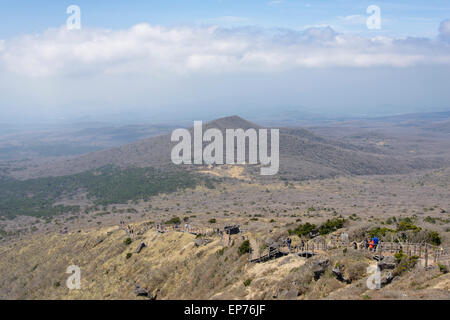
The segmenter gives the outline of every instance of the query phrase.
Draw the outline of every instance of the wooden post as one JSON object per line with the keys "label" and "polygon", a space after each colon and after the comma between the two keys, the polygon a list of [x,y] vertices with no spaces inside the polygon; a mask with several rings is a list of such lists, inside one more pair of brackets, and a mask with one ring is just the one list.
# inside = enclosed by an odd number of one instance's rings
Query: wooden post
{"label": "wooden post", "polygon": [[428,266],[428,244],[425,244],[425,268],[429,267]]}
{"label": "wooden post", "polygon": [[382,244],[380,241],[379,246],[379,251],[380,261],[382,257]]}
{"label": "wooden post", "polygon": [[312,253],[314,253],[314,241],[312,244]]}
{"label": "wooden post", "polygon": [[423,243],[419,244],[419,258],[421,258],[422,254],[422,244]]}

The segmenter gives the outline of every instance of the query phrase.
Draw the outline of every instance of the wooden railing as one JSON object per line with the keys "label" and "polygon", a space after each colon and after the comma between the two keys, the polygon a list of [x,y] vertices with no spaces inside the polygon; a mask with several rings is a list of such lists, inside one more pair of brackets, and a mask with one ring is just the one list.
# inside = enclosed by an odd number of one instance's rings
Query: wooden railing
{"label": "wooden railing", "polygon": [[[324,238],[316,238],[291,246],[289,249],[286,243],[279,248],[279,253],[309,253],[312,255],[319,254],[332,249],[339,248],[346,248],[360,250],[366,250],[380,256],[389,254],[393,255],[400,252],[409,256],[416,256],[421,259],[423,259],[423,263],[426,268],[431,265],[435,265],[439,263],[448,264],[450,261],[450,249],[438,246],[434,246],[426,243],[392,242],[379,242],[375,248],[371,249],[367,249],[362,242],[353,242],[336,239],[332,239],[328,241]],[[150,228],[162,233],[170,231],[186,232],[197,235],[208,236],[212,236],[220,233],[217,228],[207,227],[197,227],[189,225],[188,229],[183,226],[176,227],[172,225],[158,224],[143,224],[134,228],[121,222],[120,228],[125,231],[128,235],[133,237],[142,234]],[[222,241],[225,247],[228,242],[223,236]],[[258,259],[262,258],[260,253]]]}
{"label": "wooden railing", "polygon": [[365,247],[362,242],[332,241],[328,243],[323,239],[319,241],[313,240],[306,241],[302,244],[292,245],[289,251],[287,245],[283,245],[281,249],[293,253],[309,252],[315,254],[337,248],[344,248],[360,250],[366,250],[380,256],[385,255],[393,255],[401,252],[410,257],[415,256],[423,260],[424,267],[426,268],[431,265],[435,265],[439,263],[447,264],[450,260],[450,250],[446,248],[435,246],[425,243],[379,242],[375,248],[370,249]]}

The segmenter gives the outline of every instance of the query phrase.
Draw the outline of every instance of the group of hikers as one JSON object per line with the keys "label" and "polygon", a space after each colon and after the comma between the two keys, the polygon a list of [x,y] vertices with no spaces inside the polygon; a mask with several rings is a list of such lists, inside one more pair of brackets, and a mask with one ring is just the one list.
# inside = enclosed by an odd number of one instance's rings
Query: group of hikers
{"label": "group of hikers", "polygon": [[[379,240],[377,236],[372,237],[374,238],[365,238],[362,242],[360,248],[362,248],[371,251],[376,251],[379,243]],[[291,250],[292,239],[288,236],[284,241],[287,246],[289,251]],[[302,250],[305,246],[304,240],[301,240],[301,245],[300,243],[299,246]],[[358,245],[356,241],[352,243],[355,250],[358,249]]]}
{"label": "group of hikers", "polygon": [[134,229],[129,225],[128,225],[124,222],[126,221],[120,220],[120,228],[124,230],[130,235],[134,233]]}
{"label": "group of hikers", "polygon": [[377,236],[374,236],[373,238],[369,240],[370,239],[366,238],[364,239],[362,244],[364,249],[371,251],[376,251],[377,247],[379,243],[379,240]]}

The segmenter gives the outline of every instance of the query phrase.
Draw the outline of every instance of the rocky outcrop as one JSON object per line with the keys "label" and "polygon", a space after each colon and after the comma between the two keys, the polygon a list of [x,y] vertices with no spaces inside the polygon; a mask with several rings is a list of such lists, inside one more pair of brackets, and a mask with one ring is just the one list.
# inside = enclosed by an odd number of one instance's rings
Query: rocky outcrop
{"label": "rocky outcrop", "polygon": [[381,271],[388,269],[392,270],[393,268],[394,270],[397,264],[397,259],[396,261],[395,257],[389,256],[385,256],[378,262],[378,266]]}
{"label": "rocky outcrop", "polygon": [[207,239],[197,238],[198,239],[194,239],[194,243],[196,247],[202,246],[207,244],[213,241],[211,239]]}
{"label": "rocky outcrop", "polygon": [[333,267],[332,271],[333,273],[339,281],[344,282],[348,284],[352,283],[351,282],[351,280],[346,278],[345,277],[343,273],[343,272],[342,268],[338,267]]}
{"label": "rocky outcrop", "polygon": [[317,281],[321,276],[327,269],[329,266],[329,259],[322,259],[320,260],[312,261],[311,266],[311,268],[314,274],[314,279]]}
{"label": "rocky outcrop", "polygon": [[134,294],[137,296],[144,297],[148,297],[149,295],[148,291],[144,288],[140,287],[139,285],[135,284]]}
{"label": "rocky outcrop", "polygon": [[157,289],[154,289],[154,290],[150,292],[146,289],[139,286],[140,285],[135,284],[134,294],[139,297],[145,297],[149,299],[150,300],[156,300],[159,292],[161,290]]}

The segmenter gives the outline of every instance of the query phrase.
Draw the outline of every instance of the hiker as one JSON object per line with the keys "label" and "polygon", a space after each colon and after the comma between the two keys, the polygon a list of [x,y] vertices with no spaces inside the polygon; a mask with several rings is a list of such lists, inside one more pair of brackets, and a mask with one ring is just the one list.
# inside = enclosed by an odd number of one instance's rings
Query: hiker
{"label": "hiker", "polygon": [[289,252],[291,249],[291,239],[288,237],[286,240],[286,241],[288,248]]}
{"label": "hiker", "polygon": [[301,240],[301,249],[303,252],[305,245],[305,244],[304,240]]}
{"label": "hiker", "polygon": [[356,250],[357,250],[358,246],[356,241],[355,241],[351,244],[353,245],[353,249]]}
{"label": "hiker", "polygon": [[374,247],[374,240],[372,239],[369,243],[369,250],[372,251],[373,251]]}
{"label": "hiker", "polygon": [[363,248],[365,248],[367,250],[369,247],[369,243],[366,237],[363,241]]}
{"label": "hiker", "polygon": [[374,251],[376,251],[379,241],[378,237],[376,235],[373,239],[374,245]]}

